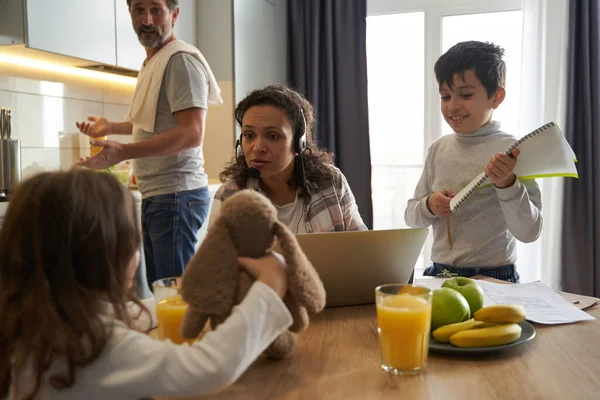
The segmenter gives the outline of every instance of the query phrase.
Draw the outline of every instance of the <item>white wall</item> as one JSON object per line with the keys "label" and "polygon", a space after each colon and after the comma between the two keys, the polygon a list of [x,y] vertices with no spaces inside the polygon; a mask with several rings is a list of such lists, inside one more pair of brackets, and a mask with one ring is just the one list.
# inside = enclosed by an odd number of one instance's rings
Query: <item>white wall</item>
{"label": "white wall", "polygon": [[286,83],[288,75],[287,48],[287,0],[197,0],[197,21],[198,37],[197,46],[207,59],[217,79],[224,102],[221,107],[210,107],[207,120],[207,133],[205,139],[205,148],[206,170],[210,179],[217,179],[220,172],[233,155],[235,139],[235,129],[234,112],[236,104],[251,90],[275,83]]}
{"label": "white wall", "polygon": [[197,0],[197,46],[209,63],[219,85],[224,104],[217,107],[210,107],[208,113],[205,139],[204,143],[205,169],[211,182],[218,179],[218,174],[222,171],[224,164],[228,162],[233,155],[234,143],[234,124],[233,115],[235,104],[234,92],[233,57],[233,0]]}
{"label": "white wall", "polygon": [[0,107],[12,108],[12,116],[13,137],[21,140],[22,169],[24,178],[42,170],[68,169],[82,156],[89,155],[89,139],[78,132],[74,122],[83,120],[87,115],[103,115],[111,119],[122,120],[127,111],[133,89],[133,85],[111,83],[52,72],[44,72],[38,69],[16,66],[0,63]]}
{"label": "white wall", "polygon": [[197,18],[197,4],[196,0],[179,0],[180,13],[174,29],[175,34],[177,38],[195,46],[197,45],[197,26],[196,22]]}

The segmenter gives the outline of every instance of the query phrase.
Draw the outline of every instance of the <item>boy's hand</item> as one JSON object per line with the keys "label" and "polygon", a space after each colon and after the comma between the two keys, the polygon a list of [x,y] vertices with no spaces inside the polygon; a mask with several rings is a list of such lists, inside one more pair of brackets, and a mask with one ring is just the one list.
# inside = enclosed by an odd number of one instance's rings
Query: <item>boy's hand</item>
{"label": "boy's hand", "polygon": [[518,157],[520,153],[519,149],[514,149],[510,156],[503,153],[498,153],[493,157],[490,160],[484,170],[487,175],[497,188],[505,188],[513,185],[516,179],[516,176],[513,172],[517,162]]}
{"label": "boy's hand", "polygon": [[257,259],[245,257],[240,257],[237,259],[240,267],[244,269],[253,277],[257,280],[269,286],[282,298],[283,298],[287,290],[287,276],[285,271],[286,265],[284,258],[278,253],[271,251],[266,255]]}
{"label": "boy's hand", "polygon": [[435,192],[428,197],[426,203],[428,208],[431,213],[439,217],[443,217],[447,216],[452,215],[452,211],[450,209],[450,201],[455,195],[454,191],[448,189],[445,189]]}

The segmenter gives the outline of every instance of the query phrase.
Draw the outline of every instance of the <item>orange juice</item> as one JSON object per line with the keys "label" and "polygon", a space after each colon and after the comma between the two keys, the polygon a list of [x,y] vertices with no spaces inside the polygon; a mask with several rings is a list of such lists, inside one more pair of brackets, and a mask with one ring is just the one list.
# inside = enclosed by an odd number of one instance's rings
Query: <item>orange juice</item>
{"label": "orange juice", "polygon": [[[99,152],[105,147],[101,146],[95,146],[90,144],[90,157],[93,156]],[[100,137],[94,138],[91,140],[107,140],[108,138],[107,136],[104,136]]]}
{"label": "orange juice", "polygon": [[402,372],[418,371],[425,368],[427,361],[431,313],[431,304],[426,299],[406,294],[387,296],[377,303],[377,319],[383,369],[392,369]]}
{"label": "orange juice", "polygon": [[180,330],[184,315],[189,305],[183,301],[181,295],[173,295],[175,296],[168,297],[158,302],[156,306],[156,311],[158,323],[158,333],[160,339],[168,339],[177,344],[185,342],[191,343],[193,341],[183,338],[181,335]]}

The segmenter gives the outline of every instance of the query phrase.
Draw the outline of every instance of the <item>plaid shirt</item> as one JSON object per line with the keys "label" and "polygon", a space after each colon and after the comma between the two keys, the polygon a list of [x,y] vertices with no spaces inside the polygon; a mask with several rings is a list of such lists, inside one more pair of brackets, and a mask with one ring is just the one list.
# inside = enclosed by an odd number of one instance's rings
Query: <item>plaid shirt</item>
{"label": "plaid shirt", "polygon": [[[304,218],[306,231],[310,233],[321,232],[348,231],[368,230],[363,222],[358,210],[353,194],[343,173],[337,167],[333,167],[335,175],[331,181],[319,184],[307,182],[309,196],[298,200],[309,202]],[[265,195],[258,179],[248,177],[245,188],[240,188],[232,181],[224,183],[215,194],[214,200],[222,202],[235,193],[243,189],[253,189]],[[295,231],[294,227],[289,228]],[[213,216],[211,213],[211,221]]]}

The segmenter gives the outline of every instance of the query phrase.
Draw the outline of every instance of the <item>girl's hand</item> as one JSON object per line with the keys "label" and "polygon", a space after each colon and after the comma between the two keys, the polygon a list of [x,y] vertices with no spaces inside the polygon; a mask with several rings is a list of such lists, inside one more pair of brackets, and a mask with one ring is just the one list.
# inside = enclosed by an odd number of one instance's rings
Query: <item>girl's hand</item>
{"label": "girl's hand", "polygon": [[260,258],[239,257],[238,262],[242,268],[246,270],[249,274],[257,280],[269,286],[282,298],[283,298],[287,290],[287,277],[285,269],[286,265],[284,257],[277,253],[272,251]]}

